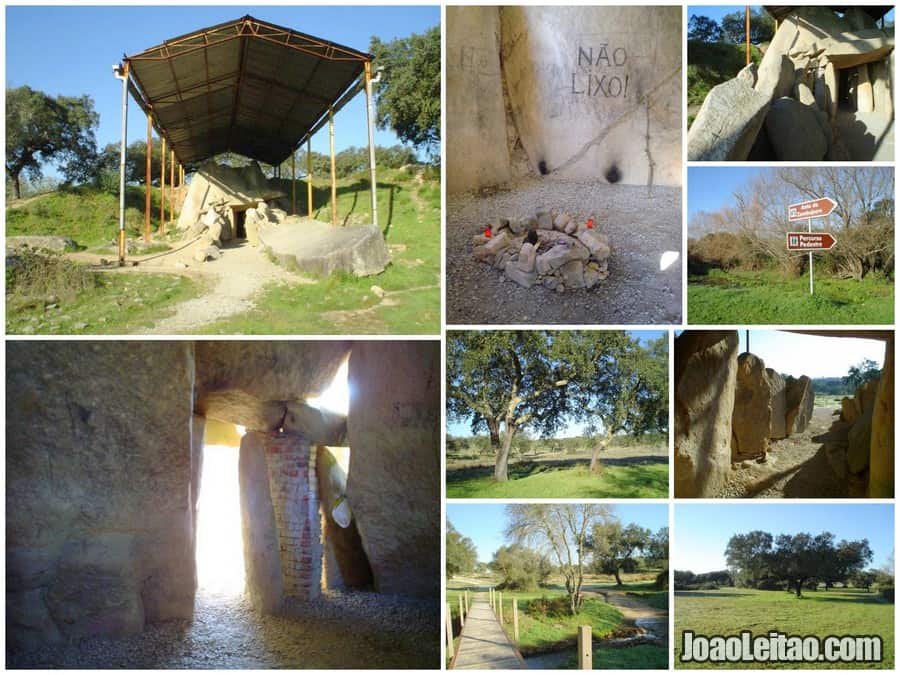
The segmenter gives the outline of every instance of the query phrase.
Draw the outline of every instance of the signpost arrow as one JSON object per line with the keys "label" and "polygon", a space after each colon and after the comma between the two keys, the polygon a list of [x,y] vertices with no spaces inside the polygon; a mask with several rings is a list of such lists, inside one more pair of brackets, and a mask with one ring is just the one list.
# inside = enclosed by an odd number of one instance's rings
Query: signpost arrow
{"label": "signpost arrow", "polygon": [[831,233],[819,232],[790,232],[786,233],[787,251],[818,251],[829,250],[834,247],[837,241]]}
{"label": "signpost arrow", "polygon": [[809,258],[809,281],[810,295],[814,293],[813,272],[813,251],[830,250],[837,242],[831,234],[823,232],[812,233],[812,218],[826,217],[836,208],[837,203],[829,197],[822,197],[817,199],[789,205],[788,210],[788,218],[790,222],[806,220],[808,229],[807,233],[799,232],[788,232],[786,237],[787,251],[807,251]]}
{"label": "signpost arrow", "polygon": [[789,205],[789,221],[795,221],[826,216],[832,212],[836,207],[837,203],[829,197],[823,197],[818,199]]}

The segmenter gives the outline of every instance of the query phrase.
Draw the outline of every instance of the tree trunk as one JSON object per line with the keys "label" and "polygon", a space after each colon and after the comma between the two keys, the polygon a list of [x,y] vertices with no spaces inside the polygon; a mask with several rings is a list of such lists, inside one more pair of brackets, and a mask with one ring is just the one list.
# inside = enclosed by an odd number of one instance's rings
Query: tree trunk
{"label": "tree trunk", "polygon": [[803,584],[806,579],[804,578],[800,578],[802,579],[798,579],[796,589],[796,597],[798,598],[802,597],[801,593]]}
{"label": "tree trunk", "polygon": [[495,463],[494,479],[500,482],[504,482],[508,480],[508,464],[509,454],[513,437],[516,429],[507,423],[501,446],[497,449]]}
{"label": "tree trunk", "polygon": [[616,585],[622,587],[623,583],[620,576],[620,572],[619,567],[615,568],[614,574],[616,581]]}
{"label": "tree trunk", "polygon": [[500,443],[499,420],[487,419],[487,425],[489,430],[491,447],[496,449],[500,447]]}
{"label": "tree trunk", "polygon": [[15,199],[21,199],[20,175],[16,174],[13,178],[14,196]]}
{"label": "tree trunk", "polygon": [[590,473],[594,474],[598,474],[602,473],[602,466],[600,460],[600,453],[606,449],[609,443],[610,438],[607,434],[595,447],[592,454],[590,466]]}

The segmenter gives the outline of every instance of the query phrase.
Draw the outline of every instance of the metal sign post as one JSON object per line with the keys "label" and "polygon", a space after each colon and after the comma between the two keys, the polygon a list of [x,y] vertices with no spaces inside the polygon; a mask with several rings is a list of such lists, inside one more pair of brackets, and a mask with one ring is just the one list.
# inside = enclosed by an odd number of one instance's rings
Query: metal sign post
{"label": "metal sign post", "polygon": [[815,200],[789,205],[788,210],[788,218],[790,222],[807,220],[807,232],[786,232],[787,251],[808,251],[809,261],[809,281],[810,295],[814,294],[813,263],[813,251],[820,250],[830,250],[836,243],[836,239],[829,232],[812,233],[812,219],[818,217],[827,217],[838,204],[826,196]]}

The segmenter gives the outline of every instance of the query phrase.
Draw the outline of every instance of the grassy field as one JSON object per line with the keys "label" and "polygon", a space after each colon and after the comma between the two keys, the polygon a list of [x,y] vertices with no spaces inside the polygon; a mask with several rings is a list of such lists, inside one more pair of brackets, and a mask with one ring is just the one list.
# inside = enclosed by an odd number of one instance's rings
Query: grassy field
{"label": "grassy field", "polygon": [[815,279],[815,294],[810,296],[807,276],[787,280],[773,271],[752,272],[711,270],[708,275],[690,277],[688,287],[688,321],[694,324],[893,324],[893,283],[870,275],[861,282],[821,277]]}
{"label": "grassy field", "polygon": [[[880,600],[877,594],[855,589],[842,589],[806,591],[801,599],[783,591],[763,591],[734,588],[723,588],[709,591],[679,591],[675,593],[675,665],[680,666],[681,633],[687,629],[705,635],[738,635],[741,630],[749,630],[756,635],[776,630],[792,635],[881,635],[884,640],[884,661],[880,664],[829,664],[828,668],[894,668],[894,604]],[[729,668],[759,668],[760,664],[738,664],[719,665]],[[717,667],[710,664],[688,663],[682,668]],[[798,668],[798,664],[773,664],[769,667]],[[807,668],[823,667],[819,664],[808,664]]]}
{"label": "grassy field", "polygon": [[605,466],[600,476],[591,474],[587,465],[583,463],[575,466],[558,466],[540,462],[521,462],[510,465],[508,470],[509,480],[503,483],[494,481],[492,467],[474,467],[459,469],[447,468],[447,498],[599,498],[612,497],[641,498],[666,497],[668,493],[668,464],[664,461],[652,464],[636,464],[624,466]]}
{"label": "grassy field", "polygon": [[[437,334],[440,330],[440,177],[427,172],[420,175],[399,170],[379,173],[379,221],[391,251],[392,263],[382,274],[359,279],[348,275],[337,275],[308,284],[272,284],[256,298],[256,309],[200,328],[192,332],[208,334]],[[176,276],[141,274],[139,282],[123,281],[119,275],[107,275],[97,281],[96,290],[77,294],[48,290],[45,297],[60,300],[47,302],[31,298],[12,298],[7,278],[7,320],[12,332],[100,333],[127,332],[170,314],[175,304],[202,293],[203,287]],[[50,193],[22,201],[7,209],[7,234],[58,235],[72,238],[80,249],[112,251],[118,225],[118,196],[87,187]],[[341,224],[370,222],[368,182],[357,175],[338,182],[338,213]],[[126,192],[126,228],[128,237],[139,237],[143,229],[143,189],[133,185]],[[330,220],[330,190],[325,180],[314,182],[314,216]],[[151,229],[158,227],[158,189],[152,189]],[[48,307],[61,317],[78,314],[72,321],[50,321],[46,313]],[[382,300],[369,289],[375,284],[386,292]],[[169,239],[157,242],[156,250],[168,248]]]}

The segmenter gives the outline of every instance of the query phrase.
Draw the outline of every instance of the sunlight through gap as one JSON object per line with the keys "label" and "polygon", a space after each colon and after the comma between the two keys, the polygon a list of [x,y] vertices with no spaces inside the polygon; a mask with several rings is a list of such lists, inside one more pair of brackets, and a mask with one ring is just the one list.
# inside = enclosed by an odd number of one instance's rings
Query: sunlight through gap
{"label": "sunlight through gap", "polygon": [[198,585],[201,591],[219,595],[239,595],[244,591],[245,579],[239,493],[238,462],[239,448],[211,445],[205,447],[199,493],[196,554]]}
{"label": "sunlight through gap", "polygon": [[333,380],[327,389],[318,397],[311,397],[306,400],[307,404],[314,407],[347,416],[349,409],[349,399],[350,395],[348,377],[348,365],[349,359],[345,359],[340,366]]}

